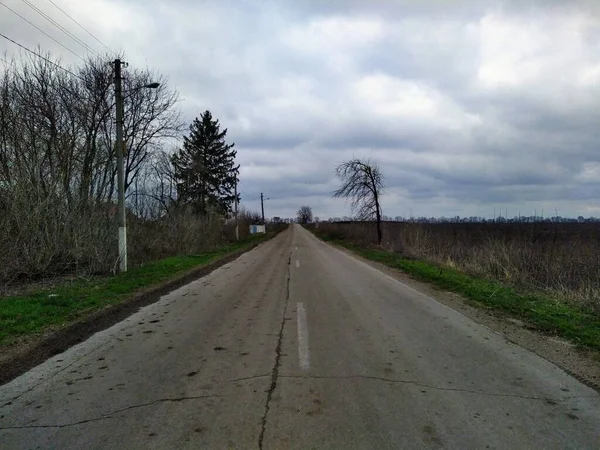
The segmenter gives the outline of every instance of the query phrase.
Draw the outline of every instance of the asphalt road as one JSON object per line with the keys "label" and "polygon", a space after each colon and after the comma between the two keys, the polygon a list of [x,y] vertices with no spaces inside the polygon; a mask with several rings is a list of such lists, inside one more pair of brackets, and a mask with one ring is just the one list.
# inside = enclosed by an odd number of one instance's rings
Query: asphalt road
{"label": "asphalt road", "polygon": [[0,387],[0,449],[33,448],[79,449],[110,448],[372,449],[451,448],[461,449],[600,448],[600,396],[552,364],[445,306],[347,254],[321,242],[300,227],[296,226],[211,274],[172,293],[120,323]]}

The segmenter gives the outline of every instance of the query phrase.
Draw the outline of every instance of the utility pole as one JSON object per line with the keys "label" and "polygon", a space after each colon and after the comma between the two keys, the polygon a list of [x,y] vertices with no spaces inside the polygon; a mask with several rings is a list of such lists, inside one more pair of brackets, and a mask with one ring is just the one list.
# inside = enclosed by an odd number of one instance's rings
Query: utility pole
{"label": "utility pole", "polygon": [[261,197],[261,203],[262,221],[264,225],[265,223],[264,206],[264,200],[262,191],[260,195]]}
{"label": "utility pole", "polygon": [[[127,254],[127,237],[126,220],[125,197],[125,165],[124,161],[125,147],[123,135],[123,118],[124,114],[123,103],[122,79],[121,70],[124,63],[119,59],[114,59],[115,85],[116,125],[116,145],[117,167],[118,210],[118,221],[119,233],[118,237],[119,255],[119,272],[126,272],[128,267]],[[161,85],[157,82],[154,82],[138,86],[127,91],[131,93],[143,88],[156,89]]]}
{"label": "utility pole", "polygon": [[237,174],[234,179],[234,205],[235,211],[234,209],[235,217],[235,231],[236,241],[239,241],[239,236],[238,215],[238,203],[237,182]]}
{"label": "utility pole", "polygon": [[116,143],[117,165],[118,204],[118,222],[119,232],[118,236],[119,256],[119,272],[127,272],[127,236],[126,223],[125,200],[124,160],[123,122],[123,109],[122,82],[121,70],[122,62],[119,58],[114,61],[115,81],[116,121]]}

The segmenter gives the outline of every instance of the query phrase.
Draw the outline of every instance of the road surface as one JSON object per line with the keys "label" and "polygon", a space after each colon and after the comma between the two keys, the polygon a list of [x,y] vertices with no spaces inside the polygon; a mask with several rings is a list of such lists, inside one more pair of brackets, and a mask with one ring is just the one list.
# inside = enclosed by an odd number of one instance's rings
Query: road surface
{"label": "road surface", "polygon": [[323,243],[297,225],[201,279],[175,291],[121,323],[94,336],[0,388],[0,449],[42,448],[77,449],[113,448],[370,449],[454,448],[459,449],[600,448],[600,399],[598,394],[548,362],[456,312],[341,251]]}

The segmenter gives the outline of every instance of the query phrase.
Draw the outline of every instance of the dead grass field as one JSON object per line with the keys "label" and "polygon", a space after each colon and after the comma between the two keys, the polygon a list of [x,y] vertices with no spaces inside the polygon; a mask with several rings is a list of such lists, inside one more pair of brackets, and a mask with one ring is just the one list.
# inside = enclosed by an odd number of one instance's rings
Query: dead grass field
{"label": "dead grass field", "polygon": [[[588,223],[443,223],[437,224],[386,222],[383,226],[383,248],[403,255],[458,269],[474,275],[483,276],[505,283],[522,290],[539,292],[591,306],[600,314],[600,224]],[[373,246],[377,243],[374,223],[356,222],[339,223],[321,223],[318,230],[333,239],[341,239],[365,246]]]}

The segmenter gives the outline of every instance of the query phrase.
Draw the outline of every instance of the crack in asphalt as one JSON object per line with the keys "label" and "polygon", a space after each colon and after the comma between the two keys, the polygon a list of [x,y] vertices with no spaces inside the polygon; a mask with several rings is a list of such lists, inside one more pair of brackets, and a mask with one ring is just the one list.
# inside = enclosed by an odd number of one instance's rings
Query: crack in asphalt
{"label": "crack in asphalt", "polygon": [[524,395],[507,393],[498,393],[460,388],[456,388],[435,386],[420,382],[409,380],[404,380],[392,379],[381,377],[362,375],[334,376],[300,375],[279,375],[280,378],[295,379],[363,379],[394,383],[413,385],[440,391],[451,391],[469,393],[481,395],[501,397],[510,397],[531,400],[542,400],[544,401],[551,400],[559,402],[580,398],[592,398],[596,396],[568,396],[561,399],[552,399],[545,397],[528,396]]}
{"label": "crack in asphalt", "polygon": [[227,383],[231,383],[235,382],[252,380],[254,379],[265,378],[271,376],[271,373],[266,373],[268,374],[262,374],[258,375],[250,376],[234,379],[229,380]]}
{"label": "crack in asphalt", "polygon": [[190,396],[158,399],[151,402],[133,405],[110,412],[99,417],[87,419],[75,422],[52,425],[32,425],[14,426],[0,427],[0,431],[4,430],[25,429],[50,428],[63,428],[85,424],[92,422],[104,420],[113,418],[114,415],[119,413],[135,409],[154,405],[160,403],[170,402],[175,403],[190,400],[196,400],[200,399],[224,397],[220,395],[205,395],[201,396]]}
{"label": "crack in asphalt", "polygon": [[267,394],[264,413],[261,422],[261,429],[258,441],[258,446],[259,450],[263,450],[263,442],[266,429],[267,416],[270,408],[270,404],[274,390],[276,389],[279,369],[281,362],[281,350],[283,337],[283,333],[286,320],[285,319],[290,296],[291,261],[292,255],[292,251],[290,251],[287,264],[286,296],[280,330],[278,336],[278,340],[276,348],[276,358],[271,373],[271,382]]}

